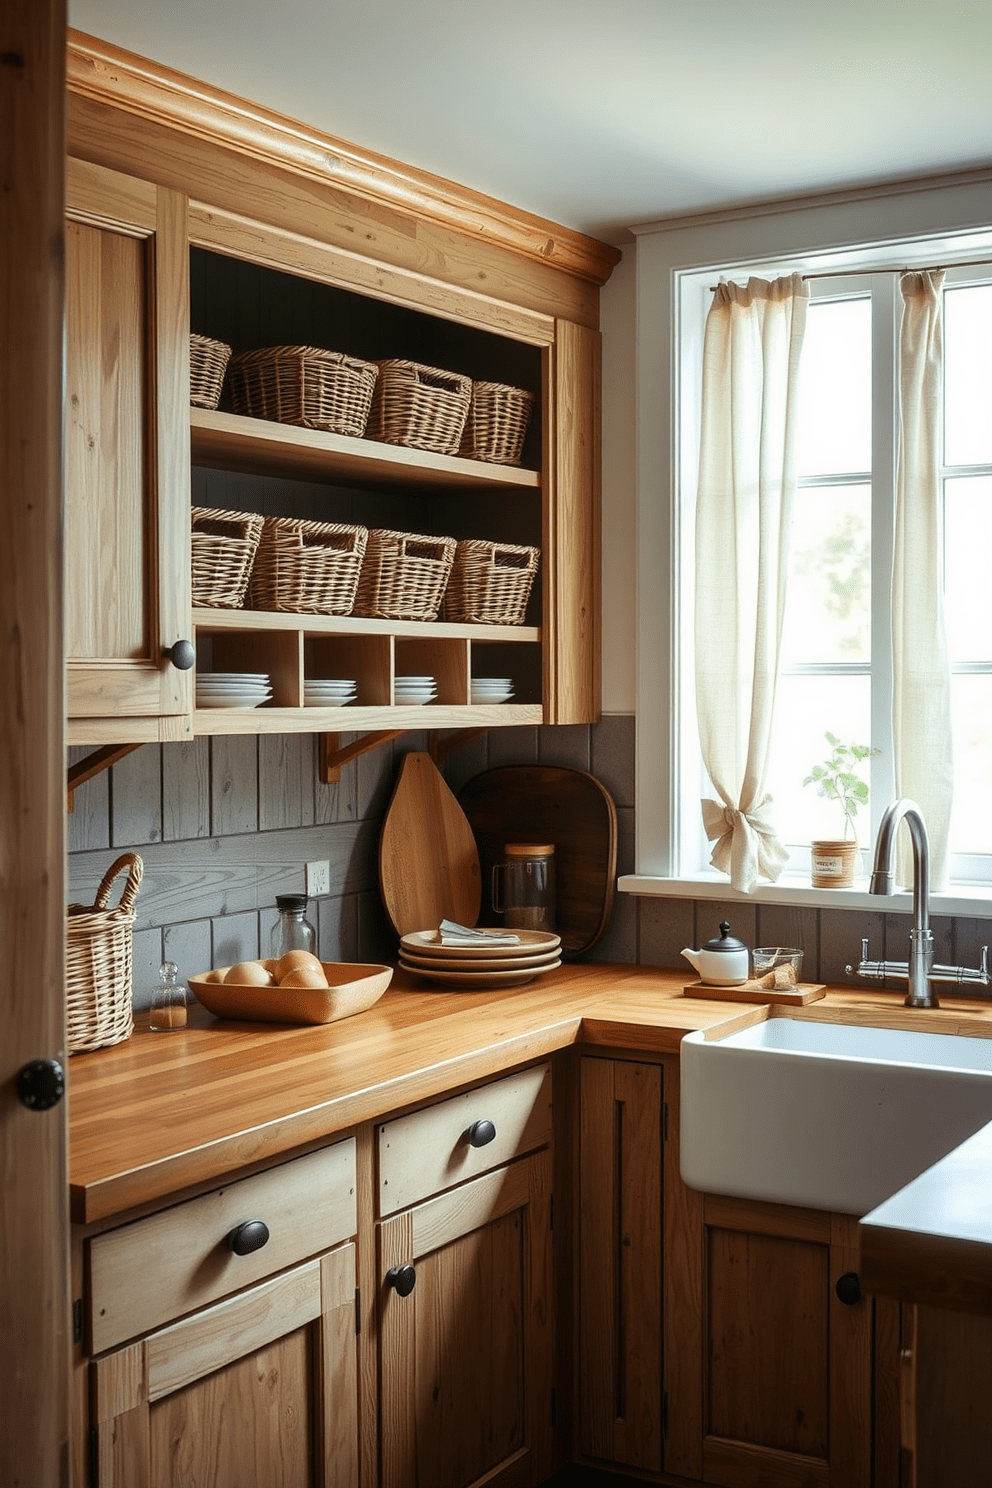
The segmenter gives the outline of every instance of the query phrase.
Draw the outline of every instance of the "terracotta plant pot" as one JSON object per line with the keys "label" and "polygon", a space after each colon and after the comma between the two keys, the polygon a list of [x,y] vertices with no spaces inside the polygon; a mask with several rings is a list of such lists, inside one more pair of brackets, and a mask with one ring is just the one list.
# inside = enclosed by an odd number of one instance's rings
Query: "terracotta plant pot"
{"label": "terracotta plant pot", "polygon": [[850,840],[814,840],[811,845],[811,886],[828,888],[847,887],[852,885],[860,851],[858,844]]}

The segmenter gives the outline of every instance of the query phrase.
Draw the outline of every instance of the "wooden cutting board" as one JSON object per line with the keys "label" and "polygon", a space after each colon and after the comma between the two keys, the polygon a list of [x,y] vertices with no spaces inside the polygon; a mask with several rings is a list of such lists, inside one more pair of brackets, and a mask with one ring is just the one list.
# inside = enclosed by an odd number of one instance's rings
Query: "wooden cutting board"
{"label": "wooden cutting board", "polygon": [[459,804],[427,753],[416,752],[405,755],[383,825],[379,847],[379,877],[383,903],[396,933],[401,936],[419,930],[436,929],[443,917],[473,928],[477,923],[481,899],[480,863],[473,832]]}
{"label": "wooden cutting board", "polygon": [[609,923],[615,896],[617,849],[617,812],[607,788],[589,772],[562,767],[510,766],[486,771],[470,780],[459,792],[459,800],[476,838],[482,873],[482,902],[480,925],[499,923],[491,902],[492,867],[502,860],[507,841],[554,843],[557,887],[557,929],[561,936],[563,953],[570,958],[589,950],[603,935]]}

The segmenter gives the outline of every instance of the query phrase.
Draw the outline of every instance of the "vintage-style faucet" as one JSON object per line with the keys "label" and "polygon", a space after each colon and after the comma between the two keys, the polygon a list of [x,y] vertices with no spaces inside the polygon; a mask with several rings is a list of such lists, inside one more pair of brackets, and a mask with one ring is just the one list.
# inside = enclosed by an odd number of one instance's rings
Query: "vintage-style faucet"
{"label": "vintage-style faucet", "polygon": [[936,982],[964,985],[990,986],[987,945],[982,949],[979,969],[933,965],[934,945],[929,922],[930,854],[928,833],[920,808],[909,798],[899,798],[887,808],[881,820],[876,842],[874,865],[868,892],[887,896],[893,892],[895,845],[899,824],[905,819],[910,832],[913,852],[913,927],[910,933],[909,962],[868,960],[868,937],[862,939],[862,957],[857,967],[847,966],[847,973],[873,979],[905,978],[909,984],[905,1004],[912,1007],[938,1008],[939,1003],[932,984]]}

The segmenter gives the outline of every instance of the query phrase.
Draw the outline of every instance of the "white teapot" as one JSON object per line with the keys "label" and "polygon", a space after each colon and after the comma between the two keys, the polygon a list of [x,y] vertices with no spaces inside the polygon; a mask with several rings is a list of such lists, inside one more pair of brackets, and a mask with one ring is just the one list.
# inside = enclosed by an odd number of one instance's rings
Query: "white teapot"
{"label": "white teapot", "polygon": [[738,986],[747,981],[749,970],[749,952],[744,943],[730,935],[730,922],[720,922],[720,937],[709,940],[700,950],[683,949],[681,953],[693,966],[704,984],[712,986],[725,987]]}

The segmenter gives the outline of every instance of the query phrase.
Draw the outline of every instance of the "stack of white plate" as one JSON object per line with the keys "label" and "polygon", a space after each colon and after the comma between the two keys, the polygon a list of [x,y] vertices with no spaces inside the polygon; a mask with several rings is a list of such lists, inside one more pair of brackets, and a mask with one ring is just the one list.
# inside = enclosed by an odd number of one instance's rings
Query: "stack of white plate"
{"label": "stack of white plate", "polygon": [[397,676],[394,680],[394,702],[399,705],[414,705],[432,703],[438,695],[434,676]]}
{"label": "stack of white plate", "polygon": [[520,929],[515,932],[519,944],[483,943],[455,946],[443,946],[438,930],[409,932],[400,938],[400,965],[416,975],[443,986],[468,990],[507,987],[525,983],[561,964],[560,936],[547,932]]}
{"label": "stack of white plate", "polygon": [[304,702],[306,706],[323,707],[340,707],[354,702],[357,696],[357,681],[353,679],[315,679],[304,680]]}
{"label": "stack of white plate", "polygon": [[506,678],[472,677],[471,682],[471,701],[473,705],[496,704],[508,701],[513,695],[512,679]]}
{"label": "stack of white plate", "polygon": [[269,674],[213,672],[197,675],[195,689],[196,707],[201,708],[255,708],[271,699],[273,694]]}

